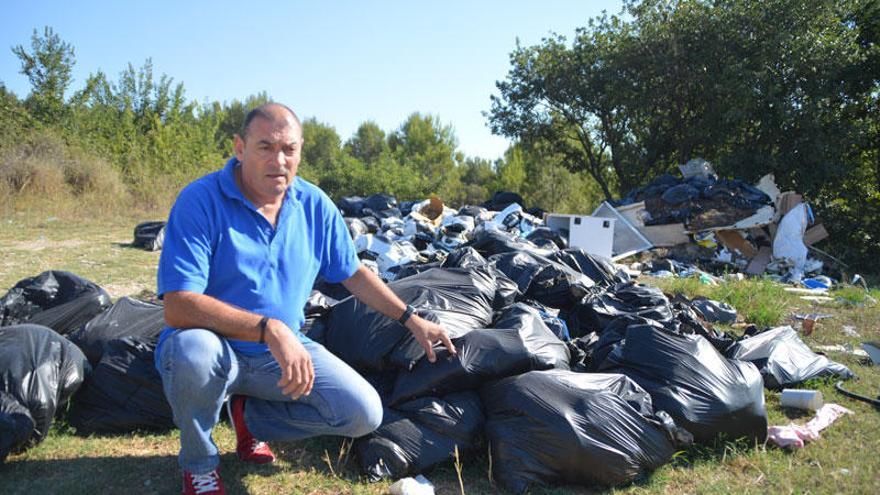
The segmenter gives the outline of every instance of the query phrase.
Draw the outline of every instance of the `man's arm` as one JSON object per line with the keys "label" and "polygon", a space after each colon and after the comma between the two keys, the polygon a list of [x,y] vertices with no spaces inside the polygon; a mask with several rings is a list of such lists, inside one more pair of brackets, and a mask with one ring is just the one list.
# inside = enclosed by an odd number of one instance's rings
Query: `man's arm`
{"label": "man's arm", "polygon": [[[375,310],[390,318],[397,320],[402,316],[407,305],[396,296],[385,283],[366,267],[360,266],[353,276],[341,282],[356,298]],[[434,362],[436,358],[433,348],[433,344],[438,341],[442,342],[452,355],[456,354],[456,349],[443,328],[432,322],[413,314],[407,321],[405,325],[424,349],[430,362]]]}
{"label": "man's arm", "polygon": [[[202,328],[209,329],[222,336],[238,340],[259,342],[261,331],[259,324],[262,316],[233,306],[207,295],[186,291],[174,291],[163,294],[165,322],[171,327],[184,329],[193,328]],[[266,325],[264,340],[273,356],[281,368],[282,376],[278,383],[284,394],[296,398],[310,393],[314,382],[314,371],[310,355],[296,336],[284,322],[270,318]]]}

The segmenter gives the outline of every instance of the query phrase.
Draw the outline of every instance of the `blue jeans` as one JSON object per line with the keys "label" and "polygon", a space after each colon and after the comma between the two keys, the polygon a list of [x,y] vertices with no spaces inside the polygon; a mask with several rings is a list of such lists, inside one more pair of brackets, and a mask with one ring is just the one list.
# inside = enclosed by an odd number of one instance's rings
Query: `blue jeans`
{"label": "blue jeans", "polygon": [[254,356],[236,353],[225,339],[207,329],[177,330],[160,345],[158,361],[165,394],[172,408],[175,423],[180,430],[181,446],[178,463],[185,470],[195,474],[205,474],[219,466],[218,450],[211,437],[211,431],[218,420],[222,405],[228,395],[236,394],[248,396],[245,409],[245,423],[255,438],[265,441],[278,440],[297,440],[325,434],[352,437],[364,436],[379,427],[382,420],[382,403],[375,389],[350,367],[319,344],[305,338],[303,344],[311,356],[315,374],[312,392],[295,400],[283,395],[277,384],[281,375],[279,366],[270,353]]}

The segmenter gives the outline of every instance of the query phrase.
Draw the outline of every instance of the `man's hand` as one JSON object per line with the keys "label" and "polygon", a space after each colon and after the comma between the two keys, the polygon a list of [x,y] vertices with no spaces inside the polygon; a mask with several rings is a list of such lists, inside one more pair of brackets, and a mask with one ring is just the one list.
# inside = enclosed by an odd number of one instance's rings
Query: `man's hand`
{"label": "man's hand", "polygon": [[295,400],[304,395],[310,395],[314,382],[314,369],[310,354],[291,330],[283,321],[271,319],[267,322],[265,340],[271,353],[278,363],[281,369],[281,378],[277,384],[283,391],[284,395],[289,395]]}
{"label": "man's hand", "polygon": [[406,323],[407,327],[426,352],[429,362],[433,363],[437,360],[433,347],[434,343],[438,342],[442,342],[451,355],[456,355],[457,351],[444,329],[437,324],[413,314]]}

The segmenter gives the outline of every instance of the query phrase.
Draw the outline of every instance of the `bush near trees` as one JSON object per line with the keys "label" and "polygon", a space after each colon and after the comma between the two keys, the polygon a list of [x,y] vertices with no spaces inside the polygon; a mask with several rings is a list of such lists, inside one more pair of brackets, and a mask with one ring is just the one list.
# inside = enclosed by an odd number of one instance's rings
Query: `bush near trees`
{"label": "bush near trees", "polygon": [[[772,171],[781,187],[802,192],[832,233],[828,249],[861,271],[880,272],[880,258],[875,256],[880,224],[880,0],[720,0],[626,1],[621,15],[604,15],[588,21],[571,42],[556,34],[533,46],[517,45],[510,56],[511,66],[486,114],[492,131],[515,141],[502,158],[492,161],[461,154],[452,127],[435,116],[413,112],[397,129],[385,130],[367,120],[346,140],[330,125],[311,118],[303,122],[306,143],[300,174],[324,188],[332,197],[388,192],[402,199],[422,199],[436,193],[449,204],[478,203],[499,189],[519,192],[529,205],[559,212],[589,212],[601,199],[618,197],[695,156],[711,160],[720,174],[752,181]],[[179,188],[193,178],[218,168],[231,153],[231,140],[249,108],[272,99],[265,92],[223,102],[198,103],[187,98],[182,83],[154,74],[150,59],[138,68],[130,64],[115,81],[99,70],[77,89],[71,88],[74,48],[49,27],[34,32],[29,46],[12,47],[32,88],[23,100],[0,85],[0,192],[11,198],[26,196],[38,182],[42,192],[100,196],[102,187],[138,206],[167,208]],[[61,153],[67,161],[33,158]]]}

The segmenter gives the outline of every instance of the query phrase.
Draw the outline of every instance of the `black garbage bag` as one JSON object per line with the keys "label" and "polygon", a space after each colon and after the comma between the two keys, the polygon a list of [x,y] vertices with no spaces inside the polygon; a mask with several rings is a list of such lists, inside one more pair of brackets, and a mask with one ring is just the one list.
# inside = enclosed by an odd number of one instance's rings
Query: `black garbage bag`
{"label": "black garbage bag", "polygon": [[541,248],[526,239],[517,237],[508,232],[492,228],[482,228],[474,231],[473,236],[471,241],[467,242],[464,246],[470,246],[482,255],[487,257],[497,254],[524,251],[539,254],[546,254],[551,251]]}
{"label": "black garbage bag", "polygon": [[364,206],[364,199],[359,196],[351,196],[349,197],[342,197],[337,203],[338,208],[344,217],[360,217]]}
{"label": "black garbage bag", "polygon": [[[456,338],[476,328],[487,328],[492,320],[492,306],[496,292],[496,279],[489,267],[476,267],[465,269],[434,269],[390,283],[389,288],[405,302],[414,306],[421,316],[431,314],[447,332],[451,338]],[[361,372],[381,371],[387,367],[408,369],[425,353],[405,327],[373,310],[352,296],[339,302],[331,310],[326,331],[325,345],[330,351]]]}
{"label": "black garbage bag", "polygon": [[699,312],[694,304],[681,294],[676,294],[673,299],[673,309],[675,316],[674,321],[666,325],[667,329],[674,330],[680,333],[687,334],[695,334],[700,335],[707,339],[720,353],[725,354],[728,348],[735,343],[735,339],[723,332],[714,329],[709,322],[703,318],[703,314]]}
{"label": "black garbage bag", "polygon": [[361,219],[354,217],[345,217],[344,220],[347,226],[350,235],[353,240],[361,236],[369,233],[369,230],[367,226]]}
{"label": "black garbage bag", "polygon": [[564,249],[568,248],[568,240],[558,232],[546,227],[538,227],[529,233],[526,237],[526,239],[543,248],[548,247],[552,248]]}
{"label": "black garbage bag", "polygon": [[761,376],[756,367],[748,362],[726,359],[704,337],[697,335],[679,335],[644,323],[627,326],[624,338],[598,366],[598,371],[624,374],[630,377],[650,394],[655,408],[669,413],[677,424],[691,433],[698,442],[712,442],[720,433],[731,439],[744,437],[763,442],[767,432],[767,421]]}
{"label": "black garbage bag", "polygon": [[323,316],[328,315],[332,307],[339,302],[317,290],[312,290],[308,299],[304,307],[304,313],[306,317],[315,316]]}
{"label": "black garbage bag", "polygon": [[481,389],[481,398],[486,408],[486,432],[490,442],[494,480],[515,493],[522,493],[535,485],[571,484],[612,486],[628,483],[670,461],[676,449],[673,439],[674,424],[663,412],[655,415],[650,396],[634,382],[623,375],[582,373],[558,370],[531,372],[497,381]]}
{"label": "black garbage bag", "polygon": [[460,459],[466,459],[474,451],[477,438],[484,424],[484,416],[478,395],[474,392],[462,392],[448,395],[442,398],[423,398],[408,402],[393,409],[385,408],[382,425],[374,432],[355,441],[353,447],[363,471],[372,482],[387,478],[396,479],[424,472],[453,458],[457,446]]}
{"label": "black garbage bag", "polygon": [[14,396],[4,391],[0,391],[0,463],[2,463],[10,453],[17,452],[24,448],[34,431],[35,424],[28,409]]}
{"label": "black garbage bag", "polygon": [[445,268],[466,268],[478,266],[482,266],[488,264],[488,260],[472,247],[460,247],[450,252],[441,264]]}
{"label": "black garbage bag", "polygon": [[590,254],[578,248],[562,250],[547,255],[548,259],[555,262],[561,263],[588,277],[598,286],[607,287],[617,284],[629,282],[631,280],[628,274],[624,271],[616,268],[611,260],[602,256]]}
{"label": "black garbage bag", "polygon": [[[493,302],[493,309],[498,310],[503,309],[512,304],[522,296],[516,283],[510,279],[493,265],[490,266],[496,279],[497,288],[495,298]],[[473,248],[468,246],[458,248],[449,253],[440,266],[444,268],[466,268],[486,266],[489,262],[477,251]]]}
{"label": "black garbage bag", "polygon": [[469,216],[475,218],[479,218],[487,209],[483,207],[475,205],[464,205],[458,210],[457,215],[460,216]]}
{"label": "black garbage bag", "polygon": [[360,214],[366,216],[373,216],[379,219],[394,217],[402,217],[401,212],[397,207],[397,199],[393,196],[385,194],[374,194],[363,199],[363,206]]}
{"label": "black garbage bag", "polygon": [[[616,318],[626,315],[638,316],[654,320],[663,323],[671,322],[674,316],[671,305],[665,295],[657,288],[629,282],[612,286],[605,291],[595,292],[585,296],[576,306],[570,315],[568,321],[570,330],[575,334],[580,335],[594,330],[601,335],[609,323]],[[574,329],[579,329],[580,333],[576,333]]]}
{"label": "black garbage bag", "polygon": [[163,306],[126,297],[123,297],[107,310],[94,318],[82,327],[75,331],[70,333],[69,339],[81,349],[93,366],[98,364],[103,353],[104,345],[109,341],[129,336],[135,336],[147,338],[156,338],[165,326]]}
{"label": "black garbage bag", "polygon": [[351,296],[351,293],[340,283],[332,283],[328,282],[319,276],[316,279],[312,289],[313,291],[317,291],[323,294],[327,297],[334,300],[339,301]]}
{"label": "black garbage bag", "polygon": [[393,279],[396,281],[419,274],[432,269],[442,267],[442,262],[434,262],[432,263],[410,263],[399,267]]}
{"label": "black garbage bag", "polygon": [[812,378],[836,376],[843,379],[848,379],[854,376],[851,370],[844,365],[833,361],[824,356],[816,354],[802,341],[793,328],[786,326],[768,330],[753,336],[741,339],[730,347],[726,354],[727,358],[751,362],[759,369],[766,387],[770,389],[779,389],[795,385]]}
{"label": "black garbage bag", "polygon": [[523,373],[527,371],[555,368],[568,369],[569,354],[566,346],[544,324],[537,312],[519,303],[502,324],[508,326],[490,329],[476,329],[453,341],[458,354],[451,357],[445,348],[436,348],[437,361],[431,364],[424,357],[409,371],[402,371],[398,374],[390,401],[391,406],[416,398],[428,396],[443,396],[449,393],[479,388],[483,384],[490,380]]}
{"label": "black garbage bag", "polygon": [[140,430],[167,430],[174,427],[172,412],[164,393],[161,378],[154,364],[155,340],[138,337],[125,337],[107,343],[100,361],[73,399],[68,420],[78,435],[87,435],[95,433],[124,433]]}
{"label": "black garbage bag", "polygon": [[532,299],[552,308],[569,308],[575,305],[587,295],[595,284],[590,278],[564,264],[556,262],[539,255],[527,252],[513,252],[491,256],[489,260],[495,268],[503,273],[510,279],[514,281],[525,298]]}
{"label": "black garbage bag", "polygon": [[661,195],[661,199],[665,202],[670,204],[677,205],[700,197],[700,190],[687,183],[683,183],[669,188]]}
{"label": "black garbage bag", "polygon": [[53,270],[44,272],[34,277],[21,280],[0,299],[0,326],[7,326],[25,322],[46,326],[63,335],[81,326],[110,306],[110,296],[105,290],[93,283],[70,272]]}
{"label": "black garbage bag", "polygon": [[523,198],[518,194],[514,192],[502,191],[496,191],[490,199],[484,202],[481,206],[491,211],[502,211],[510,205],[515,203],[524,207],[525,205]]}
{"label": "black garbage bag", "polygon": [[368,233],[373,234],[377,234],[381,230],[381,226],[380,222],[376,217],[372,216],[364,216],[360,218],[360,219],[366,227]]}
{"label": "black garbage bag", "polygon": [[166,221],[149,221],[138,224],[134,230],[134,239],[132,245],[134,247],[139,247],[151,251],[157,251],[162,249],[164,241],[165,229]]}
{"label": "black garbage bag", "polygon": [[[47,327],[31,324],[23,324],[0,328],[0,391],[19,402],[28,412],[33,425],[26,438],[26,443],[38,443],[44,439],[48,432],[56,413],[61,411],[70,396],[79,389],[89,369],[88,362],[82,352],[72,343]],[[26,418],[22,418],[20,409],[7,404],[4,408],[14,416],[0,419],[0,423],[10,424],[20,427],[27,424]],[[13,447],[21,446],[22,442],[15,441]],[[14,436],[19,439],[24,433],[18,432]]]}
{"label": "black garbage bag", "polygon": [[570,363],[570,370],[578,372],[588,372],[590,368],[599,338],[595,331],[586,335],[565,342],[571,356]]}
{"label": "black garbage bag", "polygon": [[692,299],[691,304],[700,314],[705,320],[711,323],[719,323],[726,324],[735,323],[737,316],[737,312],[735,308],[725,303],[709,299],[702,297]]}

